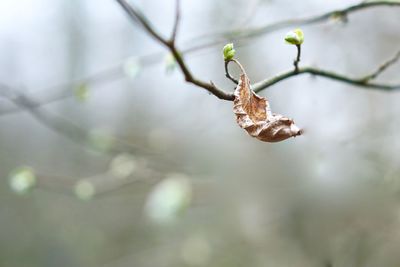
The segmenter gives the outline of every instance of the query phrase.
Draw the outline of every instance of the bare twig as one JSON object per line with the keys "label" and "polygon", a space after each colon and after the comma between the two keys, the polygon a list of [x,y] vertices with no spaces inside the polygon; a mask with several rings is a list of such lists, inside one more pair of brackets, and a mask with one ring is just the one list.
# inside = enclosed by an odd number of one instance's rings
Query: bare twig
{"label": "bare twig", "polygon": [[[205,89],[212,94],[216,96],[221,99],[228,100],[233,100],[234,97],[232,93],[225,92],[224,90],[217,88],[215,84],[211,82],[205,82],[198,79],[193,76],[188,67],[183,59],[182,55],[176,47],[174,41],[165,40],[164,38],[157,34],[153,27],[150,25],[145,17],[132,6],[124,0],[116,0],[124,9],[130,17],[135,22],[139,21],[141,25],[145,28],[148,34],[152,36],[169,49],[169,50],[174,57],[177,63],[183,74],[186,81],[193,84]],[[179,18],[177,21],[179,22]]]}
{"label": "bare twig", "polygon": [[237,84],[240,82],[232,76],[229,72],[229,67],[228,69],[229,63],[232,61],[228,60],[227,61],[226,60],[224,64],[225,68],[225,76],[229,79],[234,83]]}
{"label": "bare twig", "polygon": [[[120,68],[115,68],[113,67],[106,70],[96,73],[81,80],[75,81],[76,82],[67,83],[49,87],[45,89],[38,90],[38,92],[56,92],[48,94],[43,98],[39,100],[35,98],[35,101],[32,101],[31,108],[36,108],[62,100],[73,96],[73,89],[81,85],[98,86],[118,80],[122,75]],[[0,116],[10,115],[22,111],[20,107],[11,107],[9,108],[2,108],[0,111]]]}
{"label": "bare twig", "polygon": [[158,33],[144,15],[138,10],[132,7],[127,1],[123,0],[116,0],[126,12],[133,21],[138,24],[146,30],[149,34],[151,36],[161,43],[165,45],[167,45],[168,41]]}
{"label": "bare twig", "polygon": [[301,57],[301,45],[296,45],[297,51],[297,55],[296,60],[295,58],[293,65],[294,63],[295,71],[297,72],[299,68],[299,65],[298,67]]}
{"label": "bare twig", "polygon": [[291,70],[278,75],[272,78],[267,79],[257,83],[253,85],[254,92],[259,92],[279,82],[301,74],[306,74],[306,73],[342,82],[357,86],[372,89],[376,89],[386,91],[392,91],[400,89],[400,84],[394,84],[392,85],[380,83],[365,83],[362,79],[358,78],[353,78],[340,74],[333,72],[311,67],[304,67],[297,70]]}
{"label": "bare twig", "polygon": [[170,42],[174,44],[176,40],[177,36],[177,34],[180,22],[181,15],[180,6],[180,0],[176,0],[176,4],[175,19],[173,28],[172,35],[170,39]]}
{"label": "bare twig", "polygon": [[400,49],[392,58],[388,60],[378,67],[375,71],[368,75],[362,78],[361,80],[366,83],[376,78],[388,68],[397,62],[400,58]]}
{"label": "bare twig", "polygon": [[378,1],[371,1],[369,2],[363,1],[357,4],[352,5],[342,9],[333,10],[320,15],[312,16],[304,18],[293,19],[285,20],[278,22],[258,27],[246,29],[235,30],[217,33],[218,36],[225,36],[231,39],[239,39],[256,37],[261,35],[288,28],[293,27],[306,26],[304,25],[316,24],[324,22],[332,18],[339,17],[345,17],[352,13],[363,10],[376,7],[382,7],[386,6],[395,7],[393,6],[400,7],[400,2],[391,0],[382,1],[376,0]]}

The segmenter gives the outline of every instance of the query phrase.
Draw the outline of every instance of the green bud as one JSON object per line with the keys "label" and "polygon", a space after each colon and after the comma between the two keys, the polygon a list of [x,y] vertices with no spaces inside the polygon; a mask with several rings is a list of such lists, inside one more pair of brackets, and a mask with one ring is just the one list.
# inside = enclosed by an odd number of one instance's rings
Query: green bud
{"label": "green bud", "polygon": [[296,29],[287,33],[285,37],[285,41],[289,44],[296,45],[301,45],[304,41],[304,34],[302,30],[300,29]]}
{"label": "green bud", "polygon": [[225,62],[226,61],[232,60],[234,58],[236,50],[235,52],[234,47],[232,43],[228,43],[230,44],[226,44],[223,49],[223,54]]}

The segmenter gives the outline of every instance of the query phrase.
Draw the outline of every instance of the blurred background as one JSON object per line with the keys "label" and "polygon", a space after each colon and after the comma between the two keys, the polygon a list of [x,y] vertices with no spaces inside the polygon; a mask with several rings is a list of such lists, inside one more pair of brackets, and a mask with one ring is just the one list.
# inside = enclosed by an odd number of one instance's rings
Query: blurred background
{"label": "blurred background", "polygon": [[[0,232],[0,267],[35,267],[216,266],[296,267],[307,266],[399,266],[400,262],[400,184],[399,93],[363,89],[321,78],[304,75],[283,81],[262,92],[270,101],[273,111],[295,119],[296,123],[306,131],[303,136],[274,144],[259,142],[237,126],[232,110],[232,102],[222,101],[199,88],[186,83],[167,51],[129,20],[119,5],[114,0],[0,0],[0,82],[29,99],[19,102],[9,96],[0,100]],[[349,15],[347,22],[335,17],[321,24],[302,27],[305,37],[301,64],[316,66],[357,77],[367,74],[399,50],[400,9],[396,7],[378,7]],[[179,48],[184,49],[221,39],[223,31],[260,26],[285,19],[312,16],[359,2],[346,0],[325,1],[253,0],[216,1],[208,0],[184,0],[182,4],[182,18],[178,41]],[[296,53],[295,48],[284,43],[283,38],[288,29],[249,39],[227,38],[236,44],[236,56],[245,67],[251,81],[256,82],[291,68]],[[206,81],[211,80],[226,90],[234,89],[234,85],[224,77],[222,43],[184,55],[194,75]],[[170,35],[174,18],[174,0],[132,0],[164,36]],[[379,77],[380,82],[398,82],[400,66],[394,66]]]}

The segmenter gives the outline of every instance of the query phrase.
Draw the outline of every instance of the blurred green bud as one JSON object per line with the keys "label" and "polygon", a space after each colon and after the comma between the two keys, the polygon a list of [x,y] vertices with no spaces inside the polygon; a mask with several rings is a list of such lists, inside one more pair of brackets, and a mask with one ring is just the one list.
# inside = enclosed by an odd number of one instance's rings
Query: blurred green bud
{"label": "blurred green bud", "polygon": [[123,70],[126,76],[127,76],[130,78],[135,79],[140,73],[142,68],[141,63],[139,59],[135,57],[133,57],[126,60],[123,65]]}
{"label": "blurred green bud", "polygon": [[289,44],[296,45],[301,45],[304,41],[304,34],[302,30],[300,29],[296,29],[287,33],[285,37],[285,41]]}
{"label": "blurred green bud", "polygon": [[126,178],[131,175],[132,175],[135,170],[137,167],[137,162],[133,156],[133,155],[125,153],[122,153],[118,155],[111,161],[109,169],[110,174],[117,178]]}
{"label": "blurred green bud", "polygon": [[11,172],[9,179],[9,185],[12,190],[16,193],[21,195],[27,193],[31,188],[35,186],[36,182],[36,178],[33,168],[23,166],[18,168]]}
{"label": "blurred green bud", "polygon": [[151,221],[157,223],[166,224],[174,222],[189,208],[192,198],[192,186],[190,182],[190,178],[183,174],[170,174],[163,180],[154,186],[152,190],[149,194],[145,206],[145,212]]}
{"label": "blurred green bud", "polygon": [[80,102],[85,102],[89,97],[89,88],[87,84],[83,83],[81,84],[75,88],[74,89],[74,95],[77,101],[78,100]]}
{"label": "blurred green bud", "polygon": [[96,150],[100,152],[106,152],[111,150],[115,144],[115,138],[107,130],[97,129],[92,129],[89,133],[87,139],[88,137],[88,142],[91,147]]}
{"label": "blurred green bud", "polygon": [[234,47],[232,43],[228,43],[230,44],[226,44],[223,49],[223,54],[225,62],[226,61],[232,60],[234,58],[236,50],[235,52]]}
{"label": "blurred green bud", "polygon": [[75,185],[74,190],[75,196],[82,200],[89,200],[93,198],[96,192],[94,185],[90,182],[86,180],[79,180]]}

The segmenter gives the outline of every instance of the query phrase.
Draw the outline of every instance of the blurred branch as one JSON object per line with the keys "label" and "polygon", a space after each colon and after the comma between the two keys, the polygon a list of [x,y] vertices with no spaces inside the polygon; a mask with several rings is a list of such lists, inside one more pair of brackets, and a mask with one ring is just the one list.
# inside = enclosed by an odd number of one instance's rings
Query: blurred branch
{"label": "blurred branch", "polygon": [[[91,200],[100,198],[106,196],[108,196],[112,193],[126,188],[127,186],[139,183],[147,183],[151,186],[163,178],[164,174],[145,167],[140,167],[131,174],[125,177],[116,177],[109,171],[86,177],[71,177],[40,173],[35,174],[38,180],[38,184],[34,188],[57,194],[62,194],[67,196],[80,198],[84,200]],[[79,183],[83,183],[88,186],[93,190],[86,196],[79,195]]]}
{"label": "blurred branch", "polygon": [[[36,108],[56,102],[74,96],[73,89],[83,84],[90,86],[97,89],[100,85],[118,80],[125,76],[122,70],[124,64],[121,63],[116,66],[111,67],[102,71],[95,73],[84,78],[79,80],[54,86],[49,87],[44,89],[38,90],[38,92],[48,92],[42,99],[38,100],[30,96],[26,96],[33,100],[30,107]],[[163,56],[163,52],[157,52],[151,54],[140,57],[138,59],[141,65],[145,66],[149,66],[157,62],[158,62],[159,58]],[[0,110],[0,116],[10,115],[21,111],[21,107],[14,107],[16,108],[11,108]],[[57,92],[53,94],[50,92]],[[39,93],[35,93],[36,95]]]}
{"label": "blurred branch", "polygon": [[374,1],[364,1],[357,4],[352,5],[342,9],[333,10],[319,15],[302,18],[285,20],[278,22],[254,28],[235,30],[225,32],[217,33],[220,35],[232,38],[239,39],[255,37],[269,33],[279,30],[291,27],[296,27],[308,25],[321,23],[333,18],[346,18],[349,14],[354,13],[358,11],[365,10],[370,8],[386,6],[395,6],[400,7],[400,2],[398,1],[389,0],[383,1],[376,0]]}
{"label": "blurred branch", "polygon": [[[116,173],[110,168],[108,171],[101,174],[83,178],[73,181],[70,179],[51,179],[48,175],[38,174],[38,188],[44,190],[51,192],[68,195],[73,195],[80,197],[77,191],[78,182],[85,182],[85,186],[90,186],[92,191],[87,197],[98,197],[115,191],[123,188],[130,184],[140,182],[154,182],[160,180],[163,176],[162,172],[152,169],[153,163],[140,156],[142,154],[155,156],[155,153],[141,147],[135,146],[112,136],[113,144],[105,150],[100,150],[92,145],[89,141],[90,133],[69,120],[57,115],[35,108],[35,103],[30,98],[18,91],[4,84],[0,84],[0,97],[7,99],[24,110],[25,110],[44,126],[62,136],[83,147],[96,152],[102,152],[112,157],[125,154],[134,155],[137,160],[134,168],[128,175]],[[168,164],[168,169],[172,166],[180,166],[180,169],[184,171],[185,167],[169,159],[163,158]]]}
{"label": "blurred branch", "polygon": [[232,22],[238,27],[242,27],[246,25],[248,23],[254,18],[256,14],[259,9],[260,1],[262,0],[248,0],[246,4],[245,10],[243,10],[243,15],[241,15],[240,19],[238,16],[237,21],[238,22]]}
{"label": "blurred branch", "polygon": [[[123,71],[123,69],[125,62],[122,62],[116,65],[78,80],[57,85],[35,91],[35,95],[46,92],[46,93],[41,99],[33,99],[31,96],[31,100],[35,100],[31,106],[36,108],[66,99],[74,96],[73,89],[83,84],[93,88],[94,89],[98,89],[102,85],[119,80],[127,76]],[[141,68],[148,67],[160,62],[160,61],[166,53],[160,52],[156,52],[141,56],[134,57],[138,62]],[[216,44],[213,43],[193,46],[183,50],[181,55],[188,55],[205,49]],[[8,107],[0,110],[0,116],[10,115],[22,111],[21,107]]]}
{"label": "blurred branch", "polygon": [[[93,151],[99,152],[99,150],[94,147],[88,142],[90,135],[86,130],[75,124],[71,121],[67,119],[47,111],[45,112],[36,108],[37,104],[27,96],[4,84],[0,84],[0,96],[10,101],[27,112],[43,125],[55,132],[81,146]],[[135,153],[140,152],[148,155],[153,153],[144,148],[136,146],[116,138],[112,137],[114,144],[105,152],[112,155],[123,153]]]}
{"label": "blurred branch", "polygon": [[180,7],[180,0],[176,0],[176,6],[175,19],[173,28],[172,35],[170,39],[170,42],[174,44],[176,40],[178,29],[180,22],[180,12],[181,14]]}

